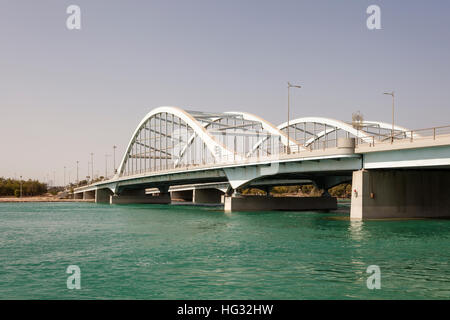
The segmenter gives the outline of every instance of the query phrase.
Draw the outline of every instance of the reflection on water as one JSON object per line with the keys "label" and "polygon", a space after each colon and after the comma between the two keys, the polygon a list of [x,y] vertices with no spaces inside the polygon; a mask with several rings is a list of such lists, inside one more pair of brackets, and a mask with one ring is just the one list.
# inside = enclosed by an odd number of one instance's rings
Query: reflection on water
{"label": "reflection on water", "polygon": [[358,242],[363,240],[363,236],[364,229],[363,231],[364,223],[362,220],[356,220],[350,219],[349,221],[349,225],[348,229],[351,239]]}

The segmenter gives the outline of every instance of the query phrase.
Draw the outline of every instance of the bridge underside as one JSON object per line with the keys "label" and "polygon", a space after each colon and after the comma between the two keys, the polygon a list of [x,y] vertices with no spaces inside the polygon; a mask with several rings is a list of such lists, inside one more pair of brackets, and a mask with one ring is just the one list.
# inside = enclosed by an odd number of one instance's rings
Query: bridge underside
{"label": "bridge underside", "polygon": [[[242,185],[238,189],[233,189],[227,180],[225,174],[201,179],[205,184],[192,185],[185,184],[189,179],[172,180],[174,190],[169,190],[168,183],[146,182],[141,184],[123,185],[116,188],[116,194],[106,187],[77,194],[76,198],[93,199],[99,203],[123,204],[132,203],[143,203],[168,204],[174,201],[180,201],[191,202],[195,204],[204,203],[224,204],[225,211],[272,210],[336,210],[336,199],[331,197],[327,193],[328,189],[341,183],[352,183],[351,208],[350,219],[416,218],[433,218],[450,216],[450,200],[449,193],[450,169],[446,166],[425,169],[411,168],[392,168],[364,170],[347,170],[328,172],[291,172],[279,173],[268,176],[262,176]],[[238,192],[242,188],[257,188],[263,190],[268,194],[273,186],[306,185],[313,184],[319,189],[325,190],[322,197],[294,197],[244,196]],[[144,191],[149,188],[155,188],[152,194],[148,194]]]}

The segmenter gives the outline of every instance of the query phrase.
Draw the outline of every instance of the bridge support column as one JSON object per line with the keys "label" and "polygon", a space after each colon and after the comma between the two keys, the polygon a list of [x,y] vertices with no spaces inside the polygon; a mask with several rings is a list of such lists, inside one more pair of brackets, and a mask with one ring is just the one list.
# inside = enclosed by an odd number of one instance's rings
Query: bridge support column
{"label": "bridge support column", "polygon": [[171,196],[171,199],[177,201],[183,201],[192,202],[193,198],[193,190],[185,190],[181,191],[174,191],[170,192]]}
{"label": "bridge support column", "polygon": [[95,190],[91,190],[93,191],[87,191],[83,192],[83,200],[94,200],[95,198]]}
{"label": "bridge support column", "polygon": [[113,204],[171,204],[171,199],[170,194],[167,192],[162,193],[153,195],[149,195],[145,194],[145,190],[144,189],[140,190],[124,190],[120,195],[114,195],[110,196],[110,203]]}
{"label": "bridge support column", "polygon": [[74,193],[74,197],[72,198],[80,200],[83,199],[83,193],[81,192],[77,193]]}
{"label": "bridge support column", "polygon": [[95,193],[95,202],[98,203],[110,203],[110,197],[113,193],[108,189],[97,189]]}
{"label": "bridge support column", "polygon": [[223,194],[223,192],[217,189],[194,189],[193,192],[193,203],[201,203],[220,204],[221,202],[221,197]]}
{"label": "bridge support column", "polygon": [[446,217],[450,216],[450,201],[449,192],[450,170],[385,170],[381,171],[373,170],[361,170],[353,173],[351,208],[350,218],[355,219],[409,218],[419,218]]}
{"label": "bridge support column", "polygon": [[254,196],[226,196],[224,206],[225,211],[265,211],[274,210],[293,211],[316,210],[333,210],[337,209],[337,200],[333,197],[288,197]]}

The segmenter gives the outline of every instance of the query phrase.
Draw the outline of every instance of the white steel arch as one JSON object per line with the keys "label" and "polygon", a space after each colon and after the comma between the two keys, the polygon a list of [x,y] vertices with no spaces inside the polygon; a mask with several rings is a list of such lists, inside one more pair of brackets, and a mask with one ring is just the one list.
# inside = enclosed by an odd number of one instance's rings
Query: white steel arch
{"label": "white steel arch", "polygon": [[[116,176],[139,174],[151,171],[160,171],[174,168],[204,165],[208,163],[221,163],[247,160],[253,156],[258,157],[272,156],[287,152],[287,145],[292,152],[337,146],[338,139],[343,136],[347,137],[351,135],[366,143],[371,143],[375,138],[380,139],[388,138],[387,131],[392,130],[392,125],[388,123],[372,121],[362,121],[356,128],[351,124],[339,120],[321,117],[302,117],[289,121],[289,129],[295,130],[295,134],[288,137],[287,132],[287,122],[275,126],[268,121],[251,113],[235,111],[220,113],[184,110],[174,106],[163,106],[151,110],[140,122],[133,133],[118,168]],[[396,140],[412,135],[408,129],[398,126],[394,126]],[[333,132],[335,137],[328,138]],[[299,132],[302,137],[297,138]]]}
{"label": "white steel arch", "polygon": [[[274,125],[268,121],[256,115],[250,113],[244,112],[237,112],[233,111],[231,112],[224,112],[227,114],[232,114],[241,115],[244,119],[259,122],[265,130],[266,130],[271,134],[276,136],[280,136],[281,143],[286,146],[288,145],[288,139],[287,135]],[[289,139],[289,146],[293,147],[298,145],[296,141],[292,139]]]}
{"label": "white steel arch", "polygon": [[[308,146],[315,141],[328,134],[334,133],[338,128],[338,130],[341,128],[333,127],[332,128],[325,130],[327,131],[324,130],[316,134],[316,137],[311,138],[305,142],[305,146]],[[383,122],[373,121],[363,121],[361,124],[363,127],[368,125],[372,125],[376,127],[381,129],[392,130],[392,124],[387,123]],[[394,129],[395,131],[403,133],[406,137],[410,137],[412,132],[408,129],[400,126],[394,125]],[[416,133],[415,136],[419,136]]]}
{"label": "white steel arch", "polygon": [[[307,132],[313,136],[304,142],[304,147],[307,147],[316,141],[325,136],[340,130],[347,132],[367,143],[373,142],[373,135],[375,134],[364,130],[364,127],[368,128],[370,126],[381,129],[388,130],[392,130],[392,124],[384,122],[374,121],[362,121],[360,125],[363,129],[355,129],[352,125],[339,120],[322,117],[302,117],[289,121],[289,126],[294,126],[301,123],[315,123],[325,125],[331,127],[316,133]],[[407,137],[411,137],[411,131],[407,128],[396,125],[394,125],[394,130],[398,137],[398,133],[404,134]],[[287,125],[287,121],[277,126],[281,130],[286,129]],[[419,136],[418,134],[414,134],[414,136]],[[297,129],[302,130],[302,127]]]}
{"label": "white steel arch", "polygon": [[[272,135],[280,137],[280,143],[285,146],[289,145],[290,149],[297,150],[301,148],[299,144],[294,140],[290,138],[288,143],[288,138],[286,134],[270,122],[256,115],[245,112],[241,112],[233,111],[231,112],[225,112],[228,114],[233,114],[242,116],[243,118],[247,120],[259,122],[264,129]],[[263,137],[253,145],[253,147],[249,151],[246,156],[249,157],[267,140],[267,137]]]}
{"label": "white steel arch", "polygon": [[[337,130],[336,129],[345,131],[361,139],[366,142],[370,142],[371,138],[368,134],[360,130],[355,129],[354,127],[342,121],[334,119],[322,117],[300,117],[302,118],[297,118],[289,121],[289,126],[293,126],[297,124],[304,123],[316,123],[326,125],[332,127],[334,127],[333,131]],[[282,130],[287,128],[287,122],[284,122],[277,127]],[[328,129],[326,133],[325,131],[324,134],[328,133]]]}
{"label": "white steel arch", "polygon": [[118,168],[117,175],[123,174],[125,164],[128,158],[131,149],[139,132],[147,122],[150,119],[154,116],[161,113],[166,113],[174,115],[184,121],[200,138],[214,157],[225,157],[227,158],[232,156],[237,157],[237,155],[235,155],[223,145],[217,142],[195,118],[183,109],[173,106],[162,106],[154,109],[144,116],[144,117],[136,128],[132,136]]}
{"label": "white steel arch", "polygon": [[[182,156],[187,152],[188,148],[193,142],[196,136],[196,135],[195,131],[189,138],[186,144],[181,151],[180,155]],[[205,123],[203,126],[206,129],[212,124],[210,123]],[[210,120],[213,122],[220,120],[222,118],[214,118]],[[175,165],[178,165],[180,159],[178,159],[175,161]],[[202,126],[200,123],[199,125]]]}

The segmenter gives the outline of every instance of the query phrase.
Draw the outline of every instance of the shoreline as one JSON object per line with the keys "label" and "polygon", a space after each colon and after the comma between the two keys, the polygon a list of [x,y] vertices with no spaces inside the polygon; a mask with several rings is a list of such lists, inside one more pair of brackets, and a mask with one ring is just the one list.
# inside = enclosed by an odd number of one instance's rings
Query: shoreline
{"label": "shoreline", "polygon": [[94,199],[89,199],[85,200],[81,199],[61,199],[56,197],[42,196],[39,196],[35,197],[24,197],[20,198],[14,197],[0,197],[0,203],[7,203],[26,202],[94,202]]}
{"label": "shoreline", "polygon": [[[0,197],[0,203],[11,203],[32,202],[87,202],[87,203],[96,201],[93,199],[67,199],[48,196],[35,196],[33,197],[24,197],[20,198],[14,197]],[[180,205],[195,205],[191,202],[177,201],[176,200],[171,204]],[[342,198],[338,198],[337,200],[342,203],[350,202],[350,199]],[[207,204],[204,206],[219,206],[224,204]],[[292,196],[291,194],[286,196]]]}

